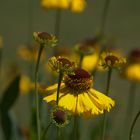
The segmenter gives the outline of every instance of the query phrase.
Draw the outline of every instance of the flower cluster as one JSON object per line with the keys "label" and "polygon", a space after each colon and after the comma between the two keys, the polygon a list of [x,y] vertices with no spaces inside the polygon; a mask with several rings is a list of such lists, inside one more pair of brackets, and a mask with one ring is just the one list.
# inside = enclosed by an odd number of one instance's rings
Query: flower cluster
{"label": "flower cluster", "polygon": [[86,3],[86,1],[84,0],[41,0],[41,6],[45,9],[69,9],[73,12],[81,12],[85,9]]}

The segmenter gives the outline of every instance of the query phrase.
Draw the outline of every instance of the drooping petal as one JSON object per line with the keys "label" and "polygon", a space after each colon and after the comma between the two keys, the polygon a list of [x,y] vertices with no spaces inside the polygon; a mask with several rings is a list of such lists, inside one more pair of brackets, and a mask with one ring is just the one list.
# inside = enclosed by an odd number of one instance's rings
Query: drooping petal
{"label": "drooping petal", "polygon": [[90,90],[90,94],[88,94],[90,97],[93,103],[101,110],[105,110],[110,111],[111,107],[115,105],[115,102],[113,100],[102,93],[91,88]]}

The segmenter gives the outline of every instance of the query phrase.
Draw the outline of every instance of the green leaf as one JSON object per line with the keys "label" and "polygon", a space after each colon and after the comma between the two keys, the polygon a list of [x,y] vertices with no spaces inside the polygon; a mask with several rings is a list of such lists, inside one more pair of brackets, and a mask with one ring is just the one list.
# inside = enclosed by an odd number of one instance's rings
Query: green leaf
{"label": "green leaf", "polygon": [[15,102],[19,94],[19,88],[20,76],[17,76],[12,82],[6,90],[3,95],[0,106],[1,110],[1,113],[5,112],[9,112],[8,111],[12,106]]}
{"label": "green leaf", "polygon": [[12,122],[8,113],[9,112],[4,112],[6,113],[1,114],[1,124],[3,131],[5,139],[6,140],[10,140],[11,139],[12,129]]}

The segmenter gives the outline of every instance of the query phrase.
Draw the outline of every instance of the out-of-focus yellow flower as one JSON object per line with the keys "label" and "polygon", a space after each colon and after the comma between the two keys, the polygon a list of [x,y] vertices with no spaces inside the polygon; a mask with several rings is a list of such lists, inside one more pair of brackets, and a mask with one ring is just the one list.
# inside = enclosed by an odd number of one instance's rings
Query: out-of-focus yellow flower
{"label": "out-of-focus yellow flower", "polygon": [[[93,85],[93,79],[91,75],[86,71],[82,69],[75,69],[74,74],[75,75],[67,75],[64,77],[64,81],[61,85],[60,89],[59,100],[58,106],[63,108],[71,112],[76,115],[83,115],[87,117],[88,117],[101,114],[105,111],[104,110],[110,111],[111,107],[115,105],[114,101],[110,98],[103,94],[98,91],[94,90],[91,86]],[[44,99],[46,102],[51,103],[56,103],[57,86],[59,86],[56,84],[52,86],[51,86],[46,89],[40,91],[44,92],[46,97]]]}
{"label": "out-of-focus yellow flower", "polygon": [[[32,61],[37,62],[38,52],[39,51],[38,46],[34,45],[33,46],[29,47],[31,46],[27,47],[29,46],[20,46],[17,51],[18,56],[22,59],[26,61]],[[46,54],[44,49],[42,53],[41,61],[44,62],[46,61]]]}
{"label": "out-of-focus yellow flower", "polygon": [[84,0],[71,0],[70,8],[72,12],[80,12],[84,11],[84,10],[86,6],[86,1]]}
{"label": "out-of-focus yellow flower", "polygon": [[34,85],[31,81],[29,77],[25,75],[22,75],[20,81],[20,87],[19,85],[20,89],[20,93],[23,94],[25,94],[29,92],[34,89]]}
{"label": "out-of-focus yellow flower", "polygon": [[69,7],[70,0],[41,0],[41,6],[46,9],[58,9],[56,8],[64,9],[68,9]]}
{"label": "out-of-focus yellow flower", "polygon": [[131,64],[127,66],[126,67],[124,71],[123,70],[123,75],[128,79],[134,81],[140,81],[140,64]]}
{"label": "out-of-focus yellow flower", "polygon": [[128,61],[126,65],[125,65],[123,70],[121,74],[123,74],[121,75],[129,80],[135,81],[139,81],[140,83],[140,51],[138,48],[136,51],[136,49],[132,51],[131,52],[128,57]]}
{"label": "out-of-focus yellow flower", "polygon": [[115,68],[120,69],[126,62],[126,58],[122,57],[121,53],[119,52],[121,51],[113,50],[108,50],[102,53],[100,58],[99,65],[105,69],[111,68]]}
{"label": "out-of-focus yellow flower", "polygon": [[82,54],[83,58],[82,63],[82,68],[88,71],[93,71],[96,67],[98,63],[100,50],[101,46],[101,45],[98,40],[97,38],[92,38],[94,39],[89,39],[85,41],[81,44],[78,45],[76,50],[80,57]]}
{"label": "out-of-focus yellow flower", "polygon": [[79,13],[80,12],[84,11],[84,10],[86,6],[86,1],[84,0],[41,0],[41,6],[46,9],[69,9],[73,12]]}
{"label": "out-of-focus yellow flower", "polygon": [[0,35],[0,49],[3,48],[3,39]]}

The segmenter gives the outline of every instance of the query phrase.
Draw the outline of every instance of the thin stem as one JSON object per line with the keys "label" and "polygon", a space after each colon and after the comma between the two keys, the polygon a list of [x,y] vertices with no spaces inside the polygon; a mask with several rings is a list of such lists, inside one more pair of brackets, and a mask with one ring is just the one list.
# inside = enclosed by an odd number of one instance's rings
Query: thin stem
{"label": "thin stem", "polygon": [[52,124],[52,122],[50,122],[48,126],[45,128],[41,138],[41,140],[45,140],[46,135],[49,129]]}
{"label": "thin stem", "polygon": [[[107,97],[109,95],[110,83],[111,81],[112,69],[113,68],[109,68],[107,79],[106,93]],[[105,136],[107,123],[107,115],[105,111],[103,119],[103,123],[102,136],[102,140],[105,140]]]}
{"label": "thin stem", "polygon": [[131,121],[134,107],[135,99],[136,87],[136,83],[132,82],[134,83],[131,83],[129,91],[129,98],[127,108],[127,112],[126,119],[127,119],[129,115],[130,117],[130,121]]}
{"label": "thin stem", "polygon": [[123,131],[124,130],[123,132],[122,130],[122,135],[124,135],[124,132],[127,136],[128,134],[126,133],[130,133],[126,130],[128,129],[124,129],[125,128],[128,128],[130,124],[127,122],[132,122],[133,111],[134,107],[135,99],[136,87],[136,83],[134,82],[132,82],[129,89],[129,94],[128,97],[129,95],[127,106],[126,113],[125,116],[126,114],[125,118]]}
{"label": "thin stem", "polygon": [[112,68],[109,68],[107,79],[106,94],[108,97],[109,94],[110,84],[111,80],[112,70]]}
{"label": "thin stem", "polygon": [[82,68],[82,64],[84,56],[82,54],[80,55],[79,68]]}
{"label": "thin stem", "polygon": [[100,30],[101,34],[104,34],[105,26],[106,22],[109,9],[109,5],[111,0],[106,0],[105,3],[102,16],[101,21],[101,32]]}
{"label": "thin stem", "polygon": [[[79,139],[78,136],[78,116],[75,115],[74,118],[74,125],[73,132],[74,140],[78,140]],[[77,109],[78,97],[77,95],[76,104],[75,113],[76,115]]]}
{"label": "thin stem", "polygon": [[44,47],[43,45],[40,45],[40,47],[37,60],[35,71],[35,95],[36,109],[36,114],[37,128],[37,136],[38,140],[40,140],[40,132],[41,134],[40,129],[40,118],[39,103],[38,88],[38,84],[37,86],[38,80],[38,72],[40,59],[42,51]]}
{"label": "thin stem", "polygon": [[132,140],[133,136],[133,133],[135,125],[140,115],[140,109],[134,119],[133,123],[132,123],[129,136],[129,140]]}
{"label": "thin stem", "polygon": [[57,107],[58,106],[59,100],[59,95],[61,83],[63,76],[63,72],[60,71],[58,81],[58,86],[57,90],[56,103]]}
{"label": "thin stem", "polygon": [[60,140],[60,129],[61,128],[57,127],[57,140]]}

